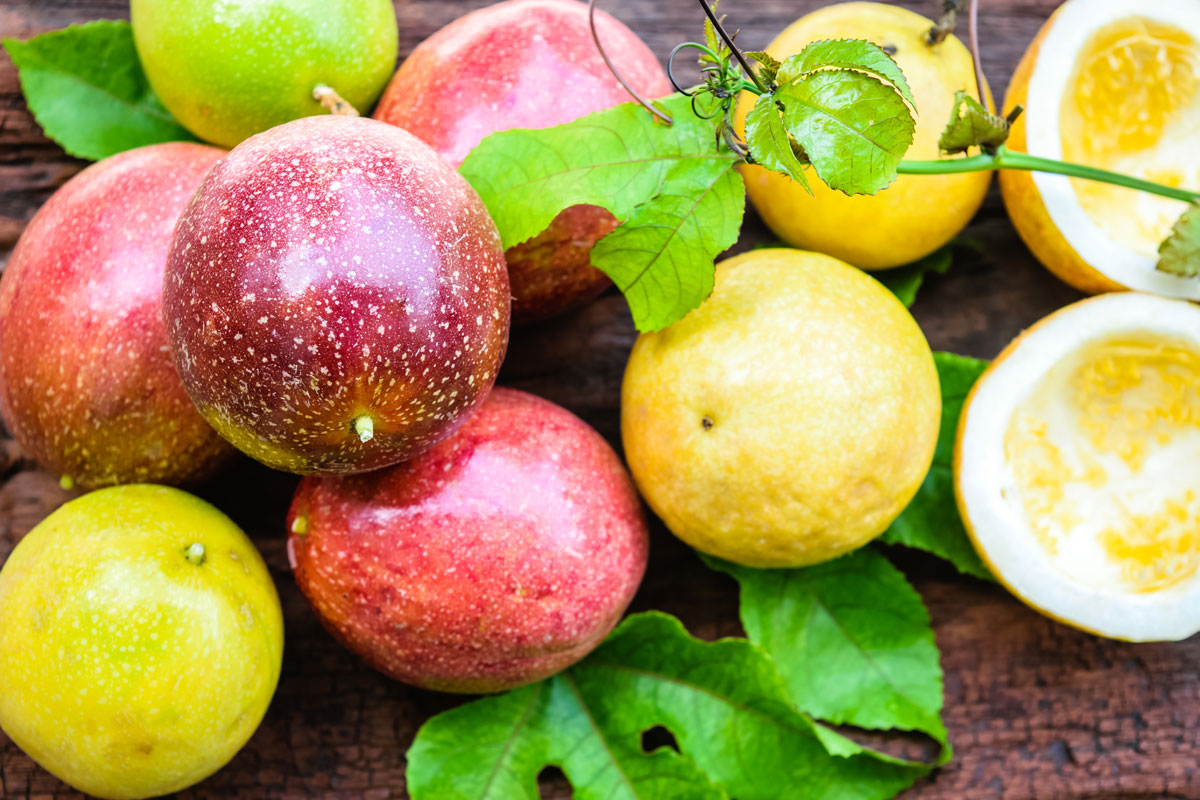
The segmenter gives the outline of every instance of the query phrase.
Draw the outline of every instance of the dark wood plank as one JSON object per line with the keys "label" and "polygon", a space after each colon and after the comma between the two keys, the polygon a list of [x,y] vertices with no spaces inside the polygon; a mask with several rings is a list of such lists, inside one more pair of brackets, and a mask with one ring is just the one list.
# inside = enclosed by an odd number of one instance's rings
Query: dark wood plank
{"label": "dark wood plank", "polygon": [[[1200,638],[1171,645],[1127,645],[1094,638],[1054,623],[1025,608],[1000,589],[962,578],[930,558],[897,554],[930,607],[946,671],[946,719],[957,753],[953,763],[905,795],[923,800],[1081,800],[1200,797]],[[403,798],[404,752],[424,718],[458,701],[391,682],[359,664],[320,628],[292,582],[282,544],[282,518],[296,480],[243,460],[200,492],[226,510],[256,539],[279,585],[287,623],[287,653],[278,695],[259,732],[231,764],[207,782],[180,795],[189,798],[268,797]],[[989,358],[1025,326],[1078,296],[1038,267],[1011,229],[995,191],[967,232],[981,244],[980,255],[962,255],[948,276],[930,281],[913,310],[934,347]],[[635,335],[622,299],[612,292],[579,314],[515,332],[501,380],[557,401],[582,416],[618,446],[618,388],[624,362]],[[43,138],[21,100],[15,73],[6,56],[0,56],[0,260],[41,201],[82,166]],[[692,631],[707,638],[740,633],[733,582],[706,569],[659,525],[654,532],[651,569],[634,607],[663,609],[681,617]],[[0,452],[0,562],[22,535],[67,497],[52,477],[32,469],[8,443]],[[991,0],[983,5],[984,63],[999,96],[1015,63],[1057,0]],[[0,35],[24,37],[85,19],[126,17],[126,4],[117,0],[10,0],[0,7]],[[665,54],[677,42],[697,36],[699,11],[691,0],[613,0],[604,4]],[[745,44],[765,44],[782,26],[824,0],[726,0],[726,10]],[[78,796],[37,767],[0,734],[0,796],[7,798],[71,798]],[[400,0],[397,9],[403,53],[435,29],[486,1]],[[771,239],[751,212],[739,249]],[[902,3],[932,16],[940,0]],[[553,781],[545,789],[548,798],[567,798],[566,785]]]}

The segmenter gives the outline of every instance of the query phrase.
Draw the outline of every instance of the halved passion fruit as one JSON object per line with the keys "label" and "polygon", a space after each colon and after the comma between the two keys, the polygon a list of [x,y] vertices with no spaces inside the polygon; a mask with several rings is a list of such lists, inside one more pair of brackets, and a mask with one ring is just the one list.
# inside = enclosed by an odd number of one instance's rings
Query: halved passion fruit
{"label": "halved passion fruit", "polygon": [[1142,293],[1116,293],[1078,302],[1048,316],[1009,345],[976,383],[960,420],[955,462],[956,493],[963,519],[981,557],[1014,594],[1036,609],[1067,624],[1107,637],[1135,641],[1184,639],[1200,630],[1200,306]]}
{"label": "halved passion fruit", "polygon": [[[1009,146],[1036,155],[1087,164],[1186,189],[1200,189],[1200,2],[1194,0],[1068,0],[1046,23],[1017,68],[1006,99],[1005,111],[1022,104],[1026,111],[1013,127]],[[1065,281],[1088,293],[1129,289],[1200,300],[1200,281],[1155,270],[1158,246],[1187,207],[1185,203],[1122,187],[1050,174],[1007,171],[1000,175],[1005,204],[1015,227],[1041,262]]]}

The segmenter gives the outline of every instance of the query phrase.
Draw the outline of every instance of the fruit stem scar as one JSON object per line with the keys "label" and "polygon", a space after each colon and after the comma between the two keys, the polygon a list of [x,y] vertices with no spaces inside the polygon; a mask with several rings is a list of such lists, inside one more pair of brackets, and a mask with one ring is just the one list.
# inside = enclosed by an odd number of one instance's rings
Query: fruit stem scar
{"label": "fruit stem scar", "polygon": [[371,440],[374,434],[372,417],[365,415],[361,415],[353,421],[353,428],[357,433],[361,442],[365,443]]}
{"label": "fruit stem scar", "polygon": [[360,113],[349,102],[345,100],[331,87],[325,84],[317,84],[313,90],[313,98],[333,115],[358,117]]}
{"label": "fruit stem scar", "polygon": [[710,416],[706,415],[702,417],[701,423],[703,430],[708,431],[712,429],[714,424],[714,420]]}
{"label": "fruit stem scar", "polygon": [[201,543],[197,542],[190,545],[185,551],[185,556],[188,562],[197,566],[201,565],[205,559],[205,548]]}

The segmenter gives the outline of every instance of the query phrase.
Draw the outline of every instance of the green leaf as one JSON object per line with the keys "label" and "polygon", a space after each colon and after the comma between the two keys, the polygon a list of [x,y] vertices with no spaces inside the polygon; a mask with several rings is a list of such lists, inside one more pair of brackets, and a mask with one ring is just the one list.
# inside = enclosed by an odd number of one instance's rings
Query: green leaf
{"label": "green leaf", "polygon": [[905,306],[910,307],[915,301],[917,293],[928,274],[944,275],[953,263],[953,245],[948,243],[932,253],[913,263],[891,269],[870,273],[898,297]]}
{"label": "green leaf", "polygon": [[866,40],[851,39],[817,41],[806,46],[801,52],[786,59],[778,70],[779,83],[792,83],[815,71],[834,67],[855,70],[872,74],[892,84],[915,110],[916,103],[911,89],[900,67],[890,55],[880,47]]}
{"label": "green leaf", "polygon": [[20,82],[29,108],[47,135],[72,156],[95,160],[144,145],[176,140],[195,141],[194,137],[171,117],[149,86],[137,56],[128,22],[102,20],[47,33],[25,41],[4,38],[3,44],[18,69]]}
{"label": "green leaf", "polygon": [[955,94],[955,100],[950,120],[939,139],[939,148],[946,153],[964,153],[971,147],[977,147],[994,149],[1005,143],[1009,135],[1011,124],[1003,117],[990,113],[977,99],[959,89]]}
{"label": "green leaf", "polygon": [[943,401],[941,426],[932,466],[917,494],[905,510],[880,537],[879,541],[886,544],[901,545],[926,551],[949,561],[962,573],[990,581],[995,580],[977,554],[965,530],[958,511],[954,492],[953,455],[959,420],[964,402],[971,388],[988,365],[985,361],[938,351],[934,356],[938,371]]}
{"label": "green leaf", "polygon": [[708,558],[710,565],[735,577],[741,588],[740,616],[749,639],[764,648],[777,664],[795,706],[819,719],[874,730],[923,731],[943,746],[942,764],[949,760],[950,750],[940,714],[943,702],[942,672],[929,616],[920,597],[900,572],[874,549],[863,549],[824,564],[798,569],[754,569]]}
{"label": "green leaf", "polygon": [[[818,726],[791,706],[774,665],[762,650],[741,639],[706,643],[690,637],[677,620],[664,614],[650,613],[627,618],[602,646],[580,664],[540,684],[505,695],[485,698],[434,717],[421,728],[408,755],[408,786],[414,800],[537,800],[536,777],[546,765],[558,765],[573,784],[577,800],[663,800],[735,797],[739,800],[871,800],[891,797],[928,771],[927,767],[878,756]],[[674,734],[680,753],[664,747],[646,755],[641,748],[641,733],[661,725]]]}
{"label": "green leaf", "polygon": [[1161,244],[1158,251],[1159,255],[1157,269],[1172,274],[1185,277],[1200,277],[1200,205],[1192,205],[1181,217],[1173,227],[1171,234]]}
{"label": "green leaf", "polygon": [[756,163],[768,169],[784,174],[801,185],[811,195],[812,191],[804,172],[804,166],[795,154],[792,138],[784,127],[780,109],[777,105],[773,94],[761,95],[745,118],[746,143]]}
{"label": "green leaf", "polygon": [[775,83],[779,70],[782,65],[778,60],[765,51],[748,51],[744,54],[755,61],[759,63],[758,74],[760,79],[765,85],[769,86]]}
{"label": "green leaf", "polygon": [[897,178],[897,167],[912,142],[915,123],[909,108],[895,88],[861,72],[847,69],[824,69],[809,74],[802,79],[778,88],[776,98],[784,104],[784,125],[808,155],[818,174],[830,187],[848,194],[874,194]]}
{"label": "green leaf", "polygon": [[489,136],[468,155],[460,170],[481,196],[498,227],[506,249],[541,232],[562,209],[579,204],[601,205],[624,224],[599,242],[592,252],[592,263],[609,274],[627,296],[639,330],[657,330],[671,323],[699,304],[711,290],[715,257],[735,242],[744,210],[744,188],[735,169],[739,157],[714,142],[712,123],[692,114],[689,97],[674,94],[661,103],[676,121],[670,127],[659,123],[642,107],[632,102],[552,129],[506,131]]}
{"label": "green leaf", "polygon": [[745,189],[735,161],[709,161],[697,165],[679,164],[667,174],[662,193],[637,208],[621,226],[597,242],[591,253],[591,263],[610,277],[627,298],[638,331],[658,331],[684,316],[712,293],[715,257],[736,242],[744,213]]}

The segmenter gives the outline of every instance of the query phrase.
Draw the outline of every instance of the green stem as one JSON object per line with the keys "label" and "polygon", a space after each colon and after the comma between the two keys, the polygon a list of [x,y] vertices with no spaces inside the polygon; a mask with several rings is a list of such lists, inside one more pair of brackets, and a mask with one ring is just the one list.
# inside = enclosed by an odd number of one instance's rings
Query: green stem
{"label": "green stem", "polygon": [[1144,180],[1119,173],[1078,164],[1045,158],[999,148],[995,154],[984,154],[963,158],[953,158],[924,161],[902,161],[897,170],[902,174],[925,175],[964,173],[1000,169],[1010,169],[1045,172],[1107,183],[1139,190],[1169,198],[1189,202],[1200,202],[1200,193]]}

